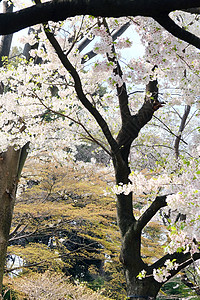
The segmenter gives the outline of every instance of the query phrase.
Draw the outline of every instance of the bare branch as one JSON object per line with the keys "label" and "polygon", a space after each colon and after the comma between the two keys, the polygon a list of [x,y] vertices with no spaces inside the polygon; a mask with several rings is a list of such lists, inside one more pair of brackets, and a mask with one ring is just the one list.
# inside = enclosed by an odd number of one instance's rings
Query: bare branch
{"label": "bare branch", "polygon": [[22,235],[18,236],[14,236],[9,239],[9,243],[23,238],[27,238],[34,235],[37,231],[37,229],[32,232]]}
{"label": "bare branch", "polygon": [[[96,244],[97,244],[97,242],[93,242],[88,245],[86,245],[79,247],[80,248],[74,250],[67,253],[66,253],[52,257],[51,256],[51,260],[53,259],[64,258],[62,257],[67,257],[73,254],[81,251],[82,250],[86,249],[90,249],[90,247]],[[28,268],[40,265],[42,265],[47,262],[49,261],[47,260],[42,260],[36,263],[28,264],[17,267],[10,269],[6,269],[5,272],[8,273],[24,268]]]}
{"label": "bare branch", "polygon": [[[22,222],[19,222],[12,232],[10,233],[9,238],[10,239],[15,235],[17,234],[19,229],[23,224]],[[26,226],[27,228],[27,225]],[[24,228],[23,229],[24,231]]]}

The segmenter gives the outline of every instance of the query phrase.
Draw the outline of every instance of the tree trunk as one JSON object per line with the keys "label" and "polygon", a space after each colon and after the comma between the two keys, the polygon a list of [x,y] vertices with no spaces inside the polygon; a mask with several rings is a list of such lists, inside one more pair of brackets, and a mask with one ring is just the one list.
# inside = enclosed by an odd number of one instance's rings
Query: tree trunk
{"label": "tree trunk", "polygon": [[[9,56],[13,34],[9,34],[11,35],[2,36],[0,42],[0,66],[1,68],[3,64],[2,57],[7,56]],[[3,13],[9,13],[13,11],[13,7],[12,3],[10,6],[8,3],[8,1],[3,1],[2,5],[3,9]],[[0,83],[0,94],[3,94],[4,87],[1,81]]]}
{"label": "tree trunk", "polygon": [[0,155],[0,291],[2,291],[2,285],[4,269],[6,257],[7,250],[7,246],[11,224],[13,212],[14,205],[16,196],[16,192],[18,180],[18,170],[21,150],[15,151],[12,146],[8,150]]}
{"label": "tree trunk", "polygon": [[[127,284],[127,299],[155,299],[159,291],[161,284],[154,280],[151,267],[144,263],[141,256],[141,241],[142,227],[138,225],[138,220],[134,217],[133,210],[133,205],[132,192],[127,195],[126,196],[124,193],[117,195],[117,217],[122,239],[122,246],[120,256],[120,260],[123,265]],[[124,107],[125,100],[121,99],[123,106],[121,109],[123,114],[122,115],[123,122],[122,127],[118,135],[117,140],[120,149],[119,153],[113,154],[113,162],[115,170],[116,184],[119,185],[120,183],[127,184],[129,183],[129,177],[130,171],[128,158],[129,158],[131,144],[137,137],[142,127],[144,127],[151,119],[155,110],[156,110],[163,105],[158,100],[158,93],[157,80],[152,80],[146,87],[146,95],[144,101],[144,103],[138,113],[132,116],[125,112],[123,107]],[[147,271],[149,275],[141,280],[137,277],[143,269]],[[152,95],[150,98],[148,94]]]}
{"label": "tree trunk", "polygon": [[[10,51],[11,45],[13,34],[9,34],[11,35],[2,36],[1,38],[0,45],[0,67],[2,67],[2,60],[1,60],[3,56],[8,56]],[[9,13],[13,12],[13,5],[8,3],[8,1],[3,1],[2,5],[3,7],[3,13]]]}
{"label": "tree trunk", "polygon": [[[132,205],[132,195],[131,192],[128,196],[123,194],[117,195],[118,200],[117,203],[117,208],[118,222],[121,233],[122,239],[122,244],[120,256],[120,260],[123,266],[127,285],[127,299],[136,299],[140,300],[147,299],[155,299],[162,285],[158,282],[153,279],[151,267],[144,263],[141,256],[141,231],[137,229],[137,221],[132,214],[133,210]],[[136,277],[143,269],[147,271],[151,275],[146,277],[141,280]],[[124,180],[124,173],[122,178],[120,178]],[[128,182],[128,175],[127,180]]]}
{"label": "tree trunk", "polygon": [[[0,298],[1,300],[2,288],[3,276],[6,257],[7,250],[7,246],[11,224],[12,217],[14,204],[16,195],[17,181],[17,177],[19,161],[20,151],[16,151],[11,147],[4,153],[0,154]],[[10,51],[13,34],[2,37],[0,43],[0,67],[2,67],[2,56],[8,56]],[[12,12],[13,10],[13,5],[8,3],[8,1],[3,1],[3,13]],[[0,83],[0,93],[3,94],[4,87],[2,83]]]}
{"label": "tree trunk", "polygon": [[154,280],[152,279],[144,279],[142,280],[136,279],[134,272],[126,270],[125,275],[126,273],[127,289],[127,299],[150,300],[156,299],[156,295],[157,296],[160,289],[160,285],[156,284]]}

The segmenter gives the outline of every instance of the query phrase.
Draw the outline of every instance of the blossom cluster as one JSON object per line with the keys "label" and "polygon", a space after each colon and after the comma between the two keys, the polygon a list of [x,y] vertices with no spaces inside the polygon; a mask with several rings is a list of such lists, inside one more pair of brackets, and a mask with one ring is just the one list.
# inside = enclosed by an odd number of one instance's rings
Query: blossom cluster
{"label": "blossom cluster", "polygon": [[106,27],[102,25],[99,27],[95,27],[92,32],[93,32],[93,35],[96,36],[100,37],[100,41],[96,42],[93,49],[94,52],[100,54],[104,54],[108,53],[110,55],[108,56],[113,56],[112,49],[113,41],[111,35],[108,33],[106,28],[104,28]]}
{"label": "blossom cluster", "polygon": [[125,38],[121,37],[123,38],[117,38],[117,41],[115,43],[117,47],[117,49],[121,49],[130,48],[132,45],[133,44],[132,41],[131,42],[129,38]]}
{"label": "blossom cluster", "polygon": [[[173,87],[180,92],[176,94],[181,96],[181,101],[179,98],[179,104],[184,102],[189,105],[196,103],[199,107],[199,102],[196,95],[199,95],[199,71],[197,66],[197,62],[199,59],[199,51],[190,46],[185,42],[178,40],[160,26],[155,22],[148,18],[142,18],[136,17],[137,25],[135,28],[138,33],[145,48],[145,61],[150,61],[153,66],[157,64],[159,71],[159,77],[162,78],[162,82],[159,82],[160,88],[167,89]],[[199,29],[198,22],[193,15],[182,12],[175,12],[170,15],[177,22],[178,18],[181,26],[185,27],[187,23],[187,28],[190,32],[194,32],[198,37],[199,33]],[[175,106],[178,98],[176,96],[166,100],[170,105]],[[146,77],[145,73],[143,77]],[[140,73],[142,77],[141,71]]]}
{"label": "blossom cluster", "polygon": [[120,183],[120,184],[113,187],[113,191],[115,194],[119,194],[123,193],[127,195],[132,192],[134,195],[141,196],[141,195],[153,193],[155,195],[158,191],[160,187],[168,185],[171,183],[171,176],[167,174],[157,175],[159,176],[154,176],[151,173],[145,174],[141,172],[133,172],[129,175],[129,179],[130,181],[128,184],[124,184]]}
{"label": "blossom cluster", "polygon": [[176,230],[172,230],[169,234],[170,242],[165,248],[165,251],[170,254],[174,253],[175,252],[181,252],[186,253],[190,252],[191,256],[195,253],[199,253],[200,249],[198,244],[190,234],[188,234],[188,231],[183,229],[174,229]]}
{"label": "blossom cluster", "polygon": [[179,269],[177,268],[180,266],[177,264],[175,259],[173,260],[167,259],[164,264],[164,266],[157,269],[153,269],[153,274],[148,275],[147,274],[146,270],[142,270],[137,276],[137,278],[141,280],[146,277],[152,276],[153,275],[154,279],[158,282],[165,282],[171,275],[170,271]]}
{"label": "blossom cluster", "polygon": [[153,276],[156,281],[161,282],[165,282],[171,274],[170,271],[175,270],[177,270],[179,265],[175,262],[177,261],[175,260],[170,261],[168,258],[165,263],[163,267],[157,269],[153,269]]}

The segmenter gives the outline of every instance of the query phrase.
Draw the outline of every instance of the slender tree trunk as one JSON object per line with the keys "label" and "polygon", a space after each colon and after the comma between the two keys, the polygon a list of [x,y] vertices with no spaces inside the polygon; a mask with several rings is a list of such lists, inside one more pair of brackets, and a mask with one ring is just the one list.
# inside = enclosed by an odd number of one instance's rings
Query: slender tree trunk
{"label": "slender tree trunk", "polygon": [[[8,56],[10,51],[11,45],[13,34],[9,34],[1,37],[0,46],[0,56],[2,59],[2,56]],[[13,12],[13,5],[8,3],[8,1],[3,1],[2,5],[3,7],[3,13],[9,13]],[[2,65],[2,60],[0,60],[0,68]]]}
{"label": "slender tree trunk", "polygon": [[[9,56],[13,34],[9,34],[11,35],[2,36],[0,42],[0,66],[1,68],[3,64],[2,57],[7,56]],[[3,1],[2,5],[3,9],[3,13],[12,12],[13,10],[13,5],[9,5],[8,2],[9,1]],[[4,89],[2,82],[0,82],[0,94],[2,94]]]}
{"label": "slender tree trunk", "polygon": [[183,114],[181,122],[179,129],[179,135],[176,137],[174,145],[175,155],[176,159],[180,158],[179,157],[180,151],[179,152],[181,138],[182,136],[182,134],[185,128],[187,119],[189,115],[191,108],[191,106],[190,105],[186,105],[185,108],[184,114]]}

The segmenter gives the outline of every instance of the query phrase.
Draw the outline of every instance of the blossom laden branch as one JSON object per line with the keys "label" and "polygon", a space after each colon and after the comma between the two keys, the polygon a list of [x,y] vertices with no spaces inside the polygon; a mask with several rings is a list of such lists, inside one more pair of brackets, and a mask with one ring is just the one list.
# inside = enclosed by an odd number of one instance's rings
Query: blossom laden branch
{"label": "blossom laden branch", "polygon": [[[119,62],[116,57],[116,53],[115,48],[113,42],[112,43],[111,47],[111,51],[110,55],[108,52],[107,55],[108,61],[113,63],[114,64],[113,75],[120,78],[122,82],[122,84],[116,83],[116,86],[119,103],[120,111],[121,115],[122,125],[127,122],[127,118],[131,117],[130,108],[129,110],[128,101],[128,96],[125,82],[123,80],[123,73],[120,65]],[[113,40],[113,38],[111,36],[109,29],[108,24],[105,18],[103,18],[103,25],[105,26],[106,32],[109,36],[111,39],[112,42]]]}
{"label": "blossom laden branch", "polygon": [[[128,29],[131,24],[131,22],[129,21],[121,26],[120,29],[115,32],[111,35],[114,42],[119,36],[120,36]],[[81,63],[83,64],[91,59],[97,55],[92,49],[91,51],[87,52],[82,59]],[[80,53],[91,41],[91,39],[85,38],[79,46],[78,49]]]}
{"label": "blossom laden branch", "polygon": [[95,119],[102,130],[111,148],[114,153],[117,153],[119,150],[117,143],[113,137],[108,126],[106,122],[98,111],[91,103],[87,98],[83,90],[81,80],[78,73],[62,50],[59,44],[54,36],[50,31],[48,25],[44,25],[44,29],[47,37],[49,41],[53,47],[61,62],[66,69],[71,75],[74,81],[75,86],[75,90],[77,94],[78,98],[86,109],[88,110]]}
{"label": "blossom laden branch", "polygon": [[[161,119],[154,115],[154,118],[158,120],[158,121],[165,126],[162,128],[177,138],[179,138],[179,136],[174,133]],[[180,142],[181,140],[184,144],[188,145],[187,142],[180,137]]]}

